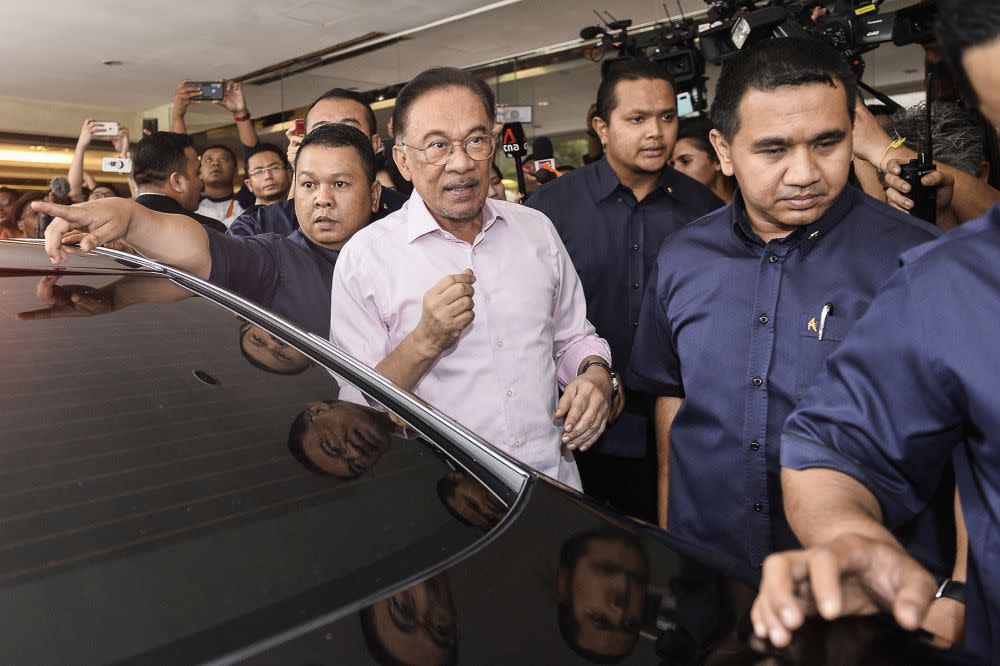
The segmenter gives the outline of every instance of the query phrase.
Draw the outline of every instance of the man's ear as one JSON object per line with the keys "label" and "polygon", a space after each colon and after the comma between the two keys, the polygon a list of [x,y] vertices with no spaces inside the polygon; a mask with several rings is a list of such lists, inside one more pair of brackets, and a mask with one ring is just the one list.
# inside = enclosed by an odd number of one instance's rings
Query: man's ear
{"label": "man's ear", "polygon": [[167,184],[169,188],[178,193],[184,192],[184,181],[187,177],[183,174],[175,171],[171,173],[167,180]]}
{"label": "man's ear", "polygon": [[408,181],[412,182],[412,175],[407,162],[407,157],[403,147],[397,144],[393,146],[392,156],[401,175]]}
{"label": "man's ear", "polygon": [[382,185],[380,181],[376,178],[373,182],[371,188],[372,202],[371,211],[374,215],[379,212],[381,204],[380,197],[381,197]]}
{"label": "man's ear", "polygon": [[557,573],[556,586],[556,598],[559,603],[567,603],[570,595],[569,586],[570,582],[569,577],[569,572],[560,567]]}
{"label": "man's ear", "polygon": [[245,186],[251,193],[256,194],[253,192],[253,188],[251,184],[251,180],[247,177],[244,181]]}
{"label": "man's ear", "polygon": [[709,138],[716,152],[721,168],[722,173],[728,176],[735,176],[730,153],[730,145],[718,129],[712,129],[710,133]]}
{"label": "man's ear", "polygon": [[602,146],[606,146],[608,141],[608,134],[609,130],[608,125],[603,118],[595,115],[591,122],[593,130],[594,130]]}
{"label": "man's ear", "polygon": [[374,152],[378,155],[382,151],[383,145],[380,135],[377,132],[371,135],[371,141]]}

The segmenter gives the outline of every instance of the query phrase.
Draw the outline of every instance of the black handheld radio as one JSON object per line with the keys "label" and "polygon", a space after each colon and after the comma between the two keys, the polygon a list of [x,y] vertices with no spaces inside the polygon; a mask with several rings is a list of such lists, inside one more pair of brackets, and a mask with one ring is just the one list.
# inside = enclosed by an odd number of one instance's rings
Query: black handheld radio
{"label": "black handheld radio", "polygon": [[931,93],[931,74],[928,70],[927,77],[927,93],[926,110],[927,132],[923,150],[918,157],[901,166],[901,172],[900,177],[910,185],[911,189],[907,196],[915,204],[909,211],[911,215],[922,219],[936,225],[936,188],[923,185],[921,181],[924,176],[937,170],[933,160],[933,135]]}

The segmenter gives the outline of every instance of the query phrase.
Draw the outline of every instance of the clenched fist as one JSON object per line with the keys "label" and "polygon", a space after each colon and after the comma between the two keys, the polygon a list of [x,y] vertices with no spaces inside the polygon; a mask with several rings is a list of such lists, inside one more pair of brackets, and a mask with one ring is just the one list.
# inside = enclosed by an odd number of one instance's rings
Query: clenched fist
{"label": "clenched fist", "polygon": [[462,332],[474,320],[473,301],[475,277],[471,269],[466,269],[463,273],[444,277],[424,295],[422,316],[415,330],[422,346],[433,355],[437,356],[453,346],[458,340]]}

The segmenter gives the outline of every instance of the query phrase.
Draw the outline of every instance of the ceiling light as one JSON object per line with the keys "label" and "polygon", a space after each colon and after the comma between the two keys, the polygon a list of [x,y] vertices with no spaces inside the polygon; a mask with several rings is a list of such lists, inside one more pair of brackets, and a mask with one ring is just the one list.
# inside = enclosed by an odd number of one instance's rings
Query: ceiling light
{"label": "ceiling light", "polygon": [[37,164],[68,165],[72,162],[72,156],[64,153],[40,152],[32,150],[0,150],[0,163],[5,162],[17,162]]}
{"label": "ceiling light", "polygon": [[546,100],[540,100],[536,102],[536,105],[540,107],[546,107],[550,106],[550,102]]}

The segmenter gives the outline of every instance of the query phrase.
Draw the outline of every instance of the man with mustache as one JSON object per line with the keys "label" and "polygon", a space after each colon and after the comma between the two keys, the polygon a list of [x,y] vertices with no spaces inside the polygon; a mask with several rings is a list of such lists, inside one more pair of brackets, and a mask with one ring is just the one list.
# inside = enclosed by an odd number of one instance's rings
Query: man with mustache
{"label": "man with mustache", "polygon": [[66,257],[61,248],[62,235],[72,228],[88,232],[79,242],[85,251],[122,237],[144,255],[176,267],[231,290],[313,333],[328,338],[330,325],[330,286],[334,267],[342,247],[355,232],[368,224],[378,204],[380,185],[375,179],[375,159],[369,138],[356,129],[339,123],[315,129],[301,144],[295,171],[295,210],[299,228],[287,236],[271,234],[243,237],[207,232],[190,218],[151,211],[130,201],[118,199],[93,201],[71,207],[52,205],[36,209],[57,217],[46,234],[47,253],[56,263]]}
{"label": "man with mustache", "polygon": [[[818,40],[788,38],[768,40],[741,51],[722,71],[712,109],[715,128],[710,135],[726,175],[735,174],[739,187],[731,204],[681,229],[663,244],[649,280],[629,367],[629,379],[634,386],[657,396],[655,419],[661,463],[661,523],[677,535],[758,566],[770,552],[798,544],[783,515],[778,460],[781,427],[788,414],[822,369],[824,361],[871,302],[875,292],[897,267],[900,253],[941,235],[936,228],[870,198],[847,184],[852,155],[852,127],[858,87],[843,55]],[[951,492],[942,490],[941,515],[930,514],[910,525],[910,544],[917,556],[935,569],[950,571],[952,561]]]}
{"label": "man with mustache", "polygon": [[[657,65],[641,58],[614,64],[599,86],[593,128],[602,144],[604,157],[540,187],[525,204],[546,214],[553,222],[580,275],[587,304],[588,318],[608,341],[620,372],[627,368],[647,277],[663,240],[689,222],[725,204],[703,186],[668,166],[678,128],[675,91],[667,73]],[[577,456],[585,492],[629,514],[655,522],[657,497],[655,444],[651,421],[653,396],[630,390],[624,413],[587,452]]]}
{"label": "man with mustache", "polygon": [[392,153],[402,175],[414,184],[414,192],[401,210],[378,221],[354,237],[341,254],[333,279],[331,317],[338,323],[330,333],[334,342],[396,383],[450,415],[510,455],[574,487],[581,487],[572,449],[588,446],[603,432],[617,388],[608,347],[586,319],[586,305],[576,272],[550,221],[541,213],[512,203],[488,199],[492,159],[496,151],[494,95],[485,83],[458,69],[438,68],[423,72],[407,84],[397,96],[393,117],[396,143]]}

